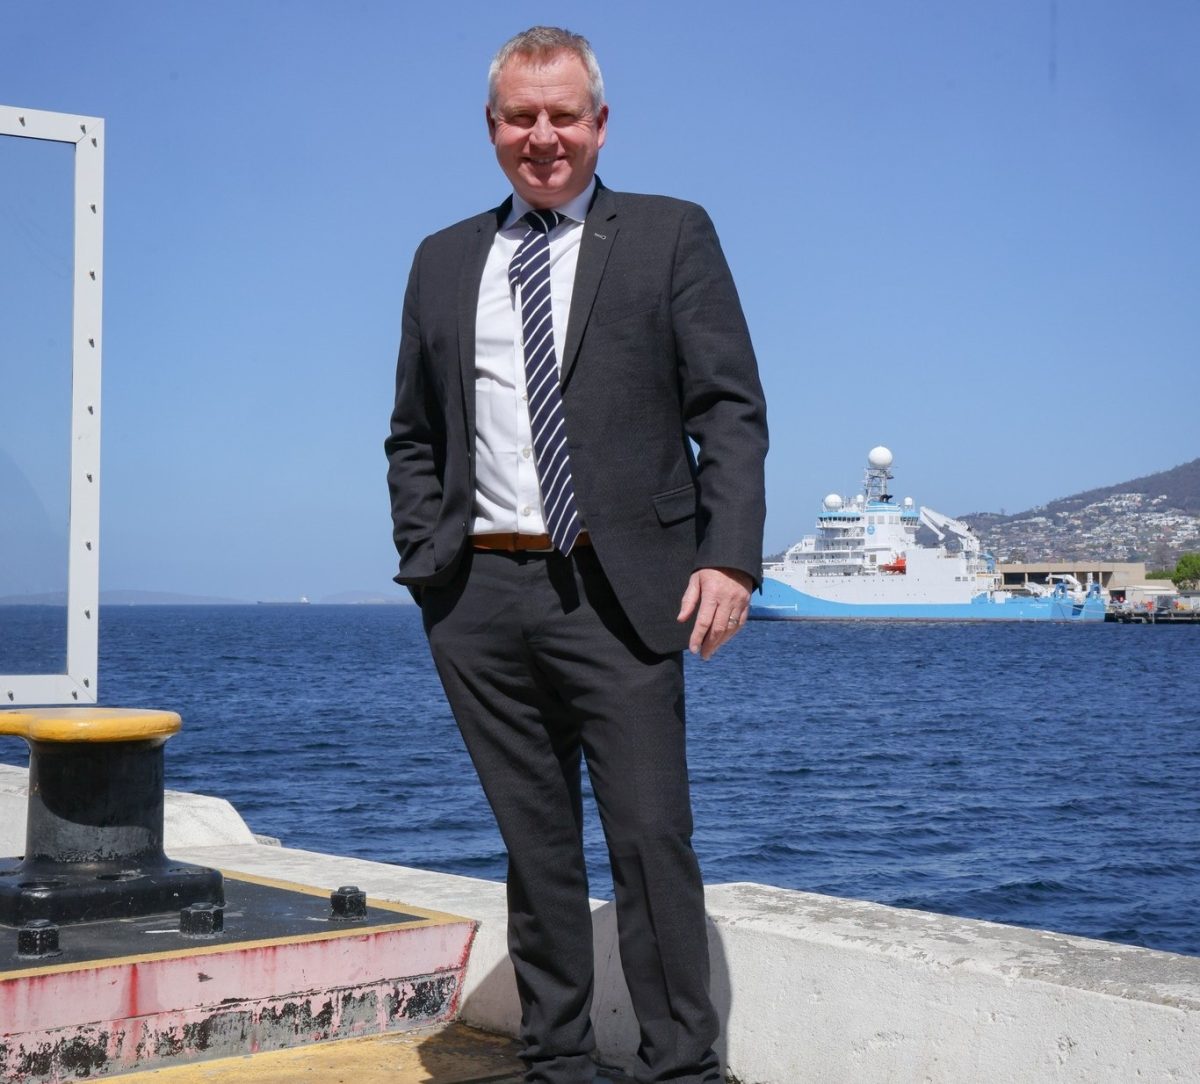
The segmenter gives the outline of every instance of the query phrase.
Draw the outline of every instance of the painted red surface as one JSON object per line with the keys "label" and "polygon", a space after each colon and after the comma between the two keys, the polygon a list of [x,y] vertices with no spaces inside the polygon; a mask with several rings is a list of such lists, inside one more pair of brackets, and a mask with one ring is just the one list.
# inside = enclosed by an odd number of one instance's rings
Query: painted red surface
{"label": "painted red surface", "polygon": [[320,989],[374,982],[383,976],[423,975],[462,968],[473,927],[465,922],[378,931],[323,940],[238,946],[203,954],[148,958],[0,979],[0,1035],[126,1018],[236,1000],[268,998],[282,991]]}
{"label": "painted red surface", "polygon": [[453,1017],[457,1007],[475,925],[465,920],[436,925],[372,930],[331,939],[221,947],[205,953],[141,958],[57,971],[19,974],[0,980],[0,1081],[48,1084],[181,1060],[194,1060],[403,1028]]}

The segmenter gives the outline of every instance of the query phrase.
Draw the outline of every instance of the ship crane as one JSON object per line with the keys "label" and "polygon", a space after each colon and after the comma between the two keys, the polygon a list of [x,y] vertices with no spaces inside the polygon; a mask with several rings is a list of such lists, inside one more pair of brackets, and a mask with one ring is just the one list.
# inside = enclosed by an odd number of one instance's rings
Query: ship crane
{"label": "ship crane", "polygon": [[920,520],[936,534],[939,543],[944,542],[948,534],[954,537],[959,543],[965,556],[972,558],[978,557],[981,548],[980,543],[968,524],[937,512],[925,506],[920,506]]}

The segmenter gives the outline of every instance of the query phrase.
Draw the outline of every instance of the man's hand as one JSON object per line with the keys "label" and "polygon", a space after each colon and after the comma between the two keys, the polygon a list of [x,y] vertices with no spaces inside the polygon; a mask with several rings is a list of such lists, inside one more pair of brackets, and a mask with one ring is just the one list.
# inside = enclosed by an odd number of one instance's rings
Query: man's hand
{"label": "man's hand", "polygon": [[681,624],[695,616],[695,622],[688,649],[694,654],[698,653],[707,661],[721,645],[733,637],[746,622],[753,581],[749,575],[739,570],[728,568],[704,568],[693,572],[681,601],[681,608],[677,619]]}

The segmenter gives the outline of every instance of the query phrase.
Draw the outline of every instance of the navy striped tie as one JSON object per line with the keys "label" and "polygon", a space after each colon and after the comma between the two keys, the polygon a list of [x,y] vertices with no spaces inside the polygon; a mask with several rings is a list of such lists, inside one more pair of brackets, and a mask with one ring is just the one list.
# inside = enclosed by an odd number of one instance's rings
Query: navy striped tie
{"label": "navy striped tie", "polygon": [[532,210],[523,217],[529,228],[509,266],[509,283],[514,290],[520,284],[522,316],[522,333],[529,412],[535,460],[547,529],[555,548],[565,555],[570,553],[580,533],[581,527],[571,475],[558,363],[554,345],[548,233],[564,218],[555,211]]}

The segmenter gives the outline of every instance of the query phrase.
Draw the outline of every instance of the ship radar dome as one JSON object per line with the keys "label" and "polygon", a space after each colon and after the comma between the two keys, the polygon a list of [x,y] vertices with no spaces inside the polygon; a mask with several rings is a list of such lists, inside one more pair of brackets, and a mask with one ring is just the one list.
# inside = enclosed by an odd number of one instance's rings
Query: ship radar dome
{"label": "ship radar dome", "polygon": [[871,466],[877,468],[885,468],[890,466],[893,461],[893,455],[887,447],[883,446],[877,446],[868,453],[868,461]]}
{"label": "ship radar dome", "polygon": [[843,506],[843,499],[838,493],[829,493],[823,500],[823,505],[826,510],[833,511],[839,511]]}
{"label": "ship radar dome", "polygon": [[914,500],[910,497],[905,497],[903,500],[903,507],[907,509],[911,509],[914,505]]}

